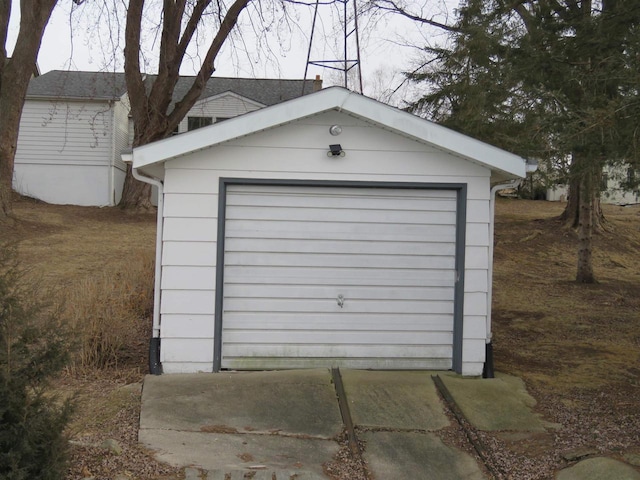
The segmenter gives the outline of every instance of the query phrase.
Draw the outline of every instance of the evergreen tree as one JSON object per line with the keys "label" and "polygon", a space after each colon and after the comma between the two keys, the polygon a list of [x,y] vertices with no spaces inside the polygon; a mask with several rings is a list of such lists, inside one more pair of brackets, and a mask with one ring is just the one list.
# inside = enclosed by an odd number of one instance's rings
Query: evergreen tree
{"label": "evergreen tree", "polygon": [[546,164],[546,172],[565,168],[570,186],[570,198],[562,218],[578,230],[579,241],[577,281],[587,283],[595,282],[592,264],[592,234],[602,221],[599,198],[602,170],[605,165],[638,164],[640,132],[640,3],[635,0],[542,0],[466,0],[458,11],[457,23],[451,31],[450,44],[447,48],[426,48],[426,53],[436,59],[425,68],[409,75],[410,79],[425,85],[426,93],[410,106],[410,110],[431,118],[449,127],[529,158],[534,158]]}
{"label": "evergreen tree", "polygon": [[71,412],[71,403],[61,401],[47,391],[47,382],[51,376],[60,370],[66,362],[68,347],[61,330],[52,320],[42,324],[42,311],[34,300],[35,292],[24,286],[11,249],[1,248],[0,253],[0,478],[8,480],[59,480],[65,478],[67,466],[67,439],[64,431]]}

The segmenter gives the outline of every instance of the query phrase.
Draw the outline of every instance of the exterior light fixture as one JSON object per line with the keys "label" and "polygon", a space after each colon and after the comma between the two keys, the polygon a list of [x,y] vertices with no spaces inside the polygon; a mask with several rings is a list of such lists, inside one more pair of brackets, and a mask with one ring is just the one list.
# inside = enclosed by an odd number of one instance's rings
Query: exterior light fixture
{"label": "exterior light fixture", "polygon": [[332,125],[329,129],[329,133],[333,136],[337,136],[341,134],[342,132],[342,127],[339,125]]}
{"label": "exterior light fixture", "polygon": [[345,153],[342,149],[341,145],[339,144],[333,144],[328,146],[330,150],[326,153],[328,157],[339,157],[337,156],[344,157]]}

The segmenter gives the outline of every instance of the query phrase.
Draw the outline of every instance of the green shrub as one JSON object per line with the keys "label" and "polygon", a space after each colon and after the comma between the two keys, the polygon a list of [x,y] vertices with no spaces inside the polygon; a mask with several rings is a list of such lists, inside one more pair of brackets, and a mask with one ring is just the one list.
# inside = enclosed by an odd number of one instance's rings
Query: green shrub
{"label": "green shrub", "polygon": [[55,319],[55,314],[41,307],[36,286],[25,281],[17,263],[14,249],[5,246],[0,248],[0,478],[8,480],[53,480],[65,478],[67,466],[67,439],[65,431],[71,412],[71,400],[63,401],[52,395],[48,388],[48,381],[65,366],[69,350],[63,329]]}

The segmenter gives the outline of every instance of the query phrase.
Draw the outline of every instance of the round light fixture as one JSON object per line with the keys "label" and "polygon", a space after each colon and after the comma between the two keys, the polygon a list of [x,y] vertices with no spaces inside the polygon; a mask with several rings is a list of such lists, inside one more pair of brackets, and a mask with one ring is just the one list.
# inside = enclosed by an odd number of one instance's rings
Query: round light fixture
{"label": "round light fixture", "polygon": [[330,134],[333,136],[337,136],[341,134],[342,132],[342,127],[338,125],[332,125],[329,129]]}

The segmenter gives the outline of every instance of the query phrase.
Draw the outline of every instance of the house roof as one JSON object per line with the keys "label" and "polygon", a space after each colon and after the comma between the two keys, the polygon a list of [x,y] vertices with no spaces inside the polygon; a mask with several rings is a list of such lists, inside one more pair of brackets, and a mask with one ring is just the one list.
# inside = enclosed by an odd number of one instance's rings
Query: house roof
{"label": "house roof", "polygon": [[[265,106],[270,106],[299,97],[313,92],[314,80],[266,79],[212,77],[207,83],[200,98],[206,98],[228,92],[232,92],[244,97],[255,101]],[[182,98],[193,82],[194,77],[180,76],[174,92],[174,100]]]}
{"label": "house roof", "polygon": [[124,73],[106,72],[89,72],[53,70],[32,79],[27,92],[27,98],[41,98],[101,100],[113,100],[121,98],[126,91]]}
{"label": "house roof", "polygon": [[160,163],[240,137],[282,125],[307,117],[331,110],[341,111],[372,122],[393,132],[436,147],[442,150],[486,167],[505,178],[524,178],[526,174],[526,161],[520,157],[427,120],[340,87],[330,87],[311,94],[239,116],[223,122],[135,148],[132,153],[133,167],[142,171],[153,172]]}
{"label": "house roof", "polygon": [[[124,73],[110,72],[86,72],[54,70],[33,79],[30,83],[26,98],[57,98],[99,100],[113,100],[121,98],[126,91]],[[206,98],[226,92],[232,92],[266,106],[274,105],[313,91],[314,80],[259,79],[212,77],[207,83],[200,98]],[[191,86],[195,77],[191,76],[181,76],[178,81],[174,90],[174,100],[181,99]],[[152,80],[154,76],[149,76],[148,81]]]}

